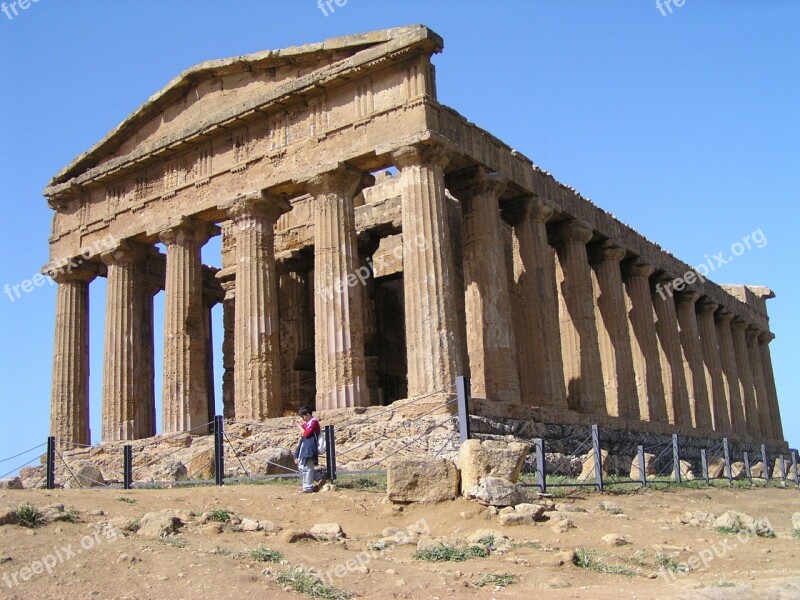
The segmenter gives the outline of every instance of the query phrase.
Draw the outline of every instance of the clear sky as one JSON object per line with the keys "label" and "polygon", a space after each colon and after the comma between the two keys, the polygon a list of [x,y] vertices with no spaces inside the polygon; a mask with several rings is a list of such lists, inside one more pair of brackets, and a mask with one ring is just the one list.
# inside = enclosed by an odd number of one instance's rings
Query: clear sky
{"label": "clear sky", "polygon": [[[778,296],[769,302],[771,327],[778,337],[771,345],[785,434],[792,447],[800,445],[798,338],[796,247],[800,177],[800,4],[794,0],[691,0],[658,8],[654,0],[577,1],[348,0],[325,16],[314,0],[239,0],[85,1],[41,0],[10,8],[0,14],[0,209],[5,230],[0,237],[1,286],[17,284],[35,274],[47,261],[51,214],[41,194],[51,177],[184,69],[202,61],[318,41],[342,35],[416,23],[426,24],[445,38],[445,52],[435,58],[440,99],[689,264],[696,265],[760,230],[765,242],[715,270],[714,282],[768,285]],[[13,301],[0,294],[0,460],[43,442],[48,435],[55,287],[47,284]],[[99,440],[105,281],[99,279],[91,287],[91,419],[94,442]],[[219,264],[219,247],[211,242],[203,252],[207,264]],[[0,475],[19,465],[10,460],[0,464]],[[216,331],[217,359],[222,335]]]}

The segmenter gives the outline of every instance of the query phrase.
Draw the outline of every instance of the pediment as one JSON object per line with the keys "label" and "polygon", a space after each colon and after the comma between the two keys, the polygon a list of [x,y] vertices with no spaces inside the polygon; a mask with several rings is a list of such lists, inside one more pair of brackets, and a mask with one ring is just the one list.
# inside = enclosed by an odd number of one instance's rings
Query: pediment
{"label": "pediment", "polygon": [[45,194],[57,193],[64,184],[90,171],[106,170],[122,163],[139,160],[143,155],[176,146],[186,139],[196,139],[215,126],[233,121],[286,94],[297,94],[337,78],[345,78],[363,66],[365,61],[375,64],[414,46],[423,45],[430,51],[440,51],[443,45],[440,37],[422,25],[416,25],[336,38],[318,43],[205,62],[183,72],[150,98],[86,153],[82,154],[53,178]]}

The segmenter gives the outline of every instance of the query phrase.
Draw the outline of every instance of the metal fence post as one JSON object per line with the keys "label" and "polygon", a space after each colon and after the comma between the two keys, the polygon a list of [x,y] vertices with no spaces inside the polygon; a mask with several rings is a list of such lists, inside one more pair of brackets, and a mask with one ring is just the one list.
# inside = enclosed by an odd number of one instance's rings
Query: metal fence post
{"label": "metal fence post", "polygon": [[604,491],[603,482],[603,471],[601,447],[601,443],[598,424],[594,424],[592,427],[592,439],[595,463],[595,474],[596,486],[598,491]]}
{"label": "metal fence post", "polygon": [[132,486],[132,445],[125,445],[123,448],[123,483],[124,489],[129,490]]}
{"label": "metal fence post", "polygon": [[745,475],[748,481],[752,484],[751,466],[750,465],[749,453],[745,450],[743,453],[743,459],[745,470]]}
{"label": "metal fence post", "polygon": [[458,418],[460,437],[460,442],[462,443],[471,438],[469,418],[469,381],[463,376],[458,376],[456,380]]}
{"label": "metal fence post", "polygon": [[222,416],[214,416],[214,428],[215,480],[216,485],[220,486],[224,485],[224,457],[223,434],[224,421]]}
{"label": "metal fence post", "polygon": [[328,480],[332,482],[336,479],[336,462],[335,439],[335,431],[333,425],[326,425],[325,428],[326,450],[327,476]]}
{"label": "metal fence post", "polygon": [[706,449],[700,449],[701,458],[701,462],[702,476],[705,481],[706,485],[710,485],[707,456]]}
{"label": "metal fence post", "polygon": [[540,438],[536,438],[534,441],[534,445],[536,456],[536,463],[535,482],[541,493],[546,493],[545,455],[544,444],[544,440]]}
{"label": "metal fence post", "polygon": [[673,458],[673,464],[674,476],[675,482],[679,484],[682,482],[680,462],[680,457],[678,439],[678,434],[672,434]]}
{"label": "metal fence post", "polygon": [[795,483],[800,488],[800,480],[798,472],[798,467],[797,450],[792,448],[791,452],[792,470],[794,475]]}
{"label": "metal fence post", "polygon": [[642,487],[646,487],[647,483],[644,448],[643,445],[637,445],[637,453],[639,464],[639,482]]}
{"label": "metal fence post", "polygon": [[765,444],[761,444],[761,450],[762,462],[764,469],[764,478],[766,483],[769,483],[771,475],[770,468],[768,461],[768,456]]}
{"label": "metal fence post", "polygon": [[51,490],[55,488],[55,437],[53,436],[47,437],[46,464],[46,489]]}
{"label": "metal fence post", "polygon": [[732,482],[732,473],[729,448],[729,443],[727,438],[723,438],[723,450],[725,466],[725,473],[730,485]]}

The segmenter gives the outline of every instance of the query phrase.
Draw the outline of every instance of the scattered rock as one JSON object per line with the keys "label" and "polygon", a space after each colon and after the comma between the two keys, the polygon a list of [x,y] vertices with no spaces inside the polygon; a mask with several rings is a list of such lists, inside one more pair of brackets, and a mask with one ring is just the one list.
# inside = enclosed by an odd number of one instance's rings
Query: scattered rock
{"label": "scattered rock", "polygon": [[459,457],[463,492],[466,496],[468,491],[479,482],[482,477],[488,476],[499,477],[513,482],[517,481],[526,459],[530,450],[529,446],[516,442],[508,443],[496,440],[485,440],[469,439],[461,445]]}
{"label": "scattered rock", "polygon": [[526,514],[530,516],[533,521],[537,520],[541,518],[545,511],[545,507],[538,504],[523,503],[515,506],[514,510],[518,513]]}
{"label": "scattered rock", "polygon": [[19,490],[23,489],[23,485],[22,481],[20,477],[12,477],[14,478],[0,479],[0,489],[13,490]]}
{"label": "scattered rock", "polygon": [[800,532],[800,512],[799,512],[792,514],[792,519],[791,519],[793,530],[797,532]]}
{"label": "scattered rock", "polygon": [[0,509],[0,526],[5,525],[14,525],[19,523],[19,519],[15,510],[11,508]]}
{"label": "scattered rock", "polygon": [[275,534],[281,531],[282,527],[279,526],[268,520],[259,521],[259,526],[260,530],[269,535]]}
{"label": "scattered rock", "polygon": [[499,523],[502,525],[518,525],[529,524],[534,521],[530,514],[512,512],[507,514],[501,514],[499,517]]}
{"label": "scattered rock", "polygon": [[[680,467],[681,479],[684,481],[695,481],[696,477],[693,471],[692,466],[690,462],[684,460],[680,460]],[[674,471],[671,478],[675,481]]]}
{"label": "scattered rock", "polygon": [[452,461],[445,459],[404,459],[396,460],[389,464],[387,478],[387,492],[391,502],[438,502],[452,500],[459,494],[459,473]]}
{"label": "scattered rock", "polygon": [[4,556],[0,556],[0,564],[4,564],[12,561],[13,560],[11,556],[10,556],[2,555]]}
{"label": "scattered rock", "polygon": [[[592,481],[595,477],[595,465],[596,463],[593,449],[591,450],[582,458],[583,466],[578,479]],[[601,450],[601,467],[603,475],[608,475],[608,460],[609,452],[606,450]]]}
{"label": "scattered rock", "polygon": [[320,489],[320,491],[325,492],[332,492],[338,490],[338,488],[335,484],[329,483],[325,483]]}
{"label": "scattered rock", "polygon": [[172,482],[189,480],[188,467],[178,460],[170,460],[165,463],[157,465],[151,472],[151,477],[153,481],[157,481]]}
{"label": "scattered rock", "polygon": [[73,489],[78,488],[99,487],[107,485],[103,477],[102,473],[98,467],[91,463],[86,461],[79,461],[70,465],[71,474],[66,482],[65,487]]}
{"label": "scattered rock", "polygon": [[587,513],[588,511],[581,507],[574,504],[562,503],[556,503],[555,506],[555,510],[559,512],[572,513]]}
{"label": "scattered rock", "polygon": [[224,529],[223,525],[220,523],[210,523],[203,525],[202,530],[206,534],[213,535],[217,535],[222,533]]}
{"label": "scattered rock", "polygon": [[168,509],[159,512],[147,513],[140,520],[137,535],[143,537],[162,537],[167,535],[171,535],[177,532],[179,528],[183,526],[181,519],[174,515],[174,511]]}
{"label": "scattered rock", "polygon": [[751,466],[751,477],[758,479],[763,479],[766,471],[765,467],[763,462],[758,462]]}
{"label": "scattered rock", "polygon": [[473,486],[468,493],[468,497],[476,499],[481,504],[498,507],[510,506],[514,506],[521,503],[526,503],[528,499],[527,494],[524,488],[507,480],[500,478],[488,476],[480,479],[477,485]]}
{"label": "scattered rock", "polygon": [[[656,477],[656,456],[648,453],[644,453],[644,471],[646,478],[651,479]],[[629,475],[630,479],[636,481],[640,480],[641,469],[639,463],[639,455],[634,456],[634,457],[631,463]]]}
{"label": "scattered rock", "polygon": [[724,458],[720,457],[715,457],[708,461],[707,465],[708,469],[708,475],[709,479],[717,479],[721,478],[725,476],[725,463]]}
{"label": "scattered rock", "polygon": [[553,564],[556,566],[570,565],[573,564],[575,554],[574,551],[562,551],[554,554],[553,559]]}
{"label": "scattered rock", "polygon": [[288,529],[283,531],[280,535],[280,540],[284,543],[289,543],[289,544],[298,542],[302,540],[310,539],[314,539],[314,536],[310,533],[306,531],[295,529]]}
{"label": "scattered rock", "polygon": [[242,459],[246,470],[252,475],[284,475],[292,473],[296,470],[293,453],[290,449],[275,447],[269,447],[258,451]]}
{"label": "scattered rock", "polygon": [[341,527],[338,523],[321,523],[313,526],[310,533],[317,539],[323,541],[336,541],[345,537],[345,534]]}
{"label": "scattered rock", "polygon": [[626,545],[630,543],[625,537],[619,534],[611,533],[606,535],[601,538],[603,542],[607,545],[615,547]]}
{"label": "scattered rock", "polygon": [[745,466],[743,462],[736,461],[731,464],[731,473],[732,479],[736,480],[740,480],[745,478]]}
{"label": "scattered rock", "polygon": [[194,480],[210,480],[215,478],[216,469],[215,460],[213,452],[201,452],[189,461],[186,465],[188,475],[187,478]]}
{"label": "scattered rock", "polygon": [[556,520],[551,528],[555,533],[559,534],[564,533],[570,529],[574,529],[576,527],[572,520],[567,518]]}
{"label": "scattered rock", "polygon": [[611,501],[602,501],[599,505],[600,509],[610,513],[611,514],[616,515],[623,514],[624,511],[613,502]]}
{"label": "scattered rock", "polygon": [[254,532],[259,531],[262,529],[260,522],[254,519],[248,518],[244,518],[238,527],[240,531],[250,532]]}
{"label": "scattered rock", "polygon": [[515,512],[515,508],[513,506],[509,506],[507,507],[502,508],[497,512],[500,516],[508,514],[512,514]]}

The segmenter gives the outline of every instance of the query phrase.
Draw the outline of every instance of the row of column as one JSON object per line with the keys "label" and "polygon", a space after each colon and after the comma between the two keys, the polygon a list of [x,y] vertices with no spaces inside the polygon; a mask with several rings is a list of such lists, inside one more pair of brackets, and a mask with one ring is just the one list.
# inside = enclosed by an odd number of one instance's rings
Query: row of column
{"label": "row of column", "polygon": [[[498,201],[508,186],[502,178],[477,167],[444,180],[450,154],[439,144],[410,144],[389,152],[400,178],[404,245],[403,267],[409,398],[448,395],[467,355],[473,395],[503,405],[521,404],[679,425],[783,440],[768,345],[772,335],[733,319],[731,314],[691,292],[660,298],[651,265],[626,258],[626,251],[611,241],[595,242],[590,226],[558,215],[551,205],[539,198],[526,198],[512,224],[513,258],[508,261]],[[317,410],[369,405],[364,325],[365,295],[356,283],[359,260],[353,199],[368,182],[368,175],[338,162],[297,180],[314,199],[314,363]],[[280,379],[290,371],[281,363],[274,230],[277,219],[292,207],[286,199],[265,191],[236,198],[220,207],[226,212],[235,241],[235,285],[226,282],[225,329],[233,331],[233,352],[225,341],[226,382],[232,369],[233,397],[223,399],[238,419],[259,421],[284,414]],[[191,431],[208,423],[210,324],[203,296],[200,251],[212,231],[208,224],[185,218],[159,234],[166,247],[163,432]],[[139,266],[150,250],[128,242],[103,258],[108,267],[108,295],[103,395],[103,440],[134,439],[155,434],[152,347],[152,296],[159,289],[141,278]],[[53,389],[52,432],[60,439],[88,444],[88,286],[94,274],[75,270],[59,280]],[[457,262],[446,188],[460,201],[463,221],[463,274]]]}

